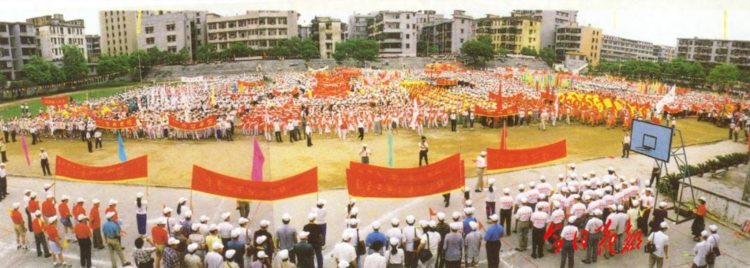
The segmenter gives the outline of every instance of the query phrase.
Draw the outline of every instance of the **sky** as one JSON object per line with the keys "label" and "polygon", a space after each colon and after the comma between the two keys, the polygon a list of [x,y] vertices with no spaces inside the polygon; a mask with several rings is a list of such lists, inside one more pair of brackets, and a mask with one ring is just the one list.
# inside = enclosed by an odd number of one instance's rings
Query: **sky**
{"label": "sky", "polygon": [[300,24],[308,24],[314,16],[329,16],[345,20],[353,13],[367,13],[380,10],[434,10],[449,17],[454,9],[464,10],[473,17],[483,17],[487,14],[506,16],[514,9],[579,9],[578,20],[580,24],[591,25],[602,29],[605,34],[646,41],[661,45],[676,46],[676,38],[690,38],[695,37],[720,39],[724,38],[723,13],[727,11],[727,38],[731,40],[750,40],[750,1],[746,0],[412,0],[408,1],[388,0],[327,0],[321,1],[305,0],[125,0],[4,0],[0,9],[0,21],[23,21],[27,18],[58,13],[63,14],[66,19],[85,19],[86,34],[99,34],[98,10],[121,9],[205,10],[224,16],[242,14],[246,10],[295,10],[301,14]]}

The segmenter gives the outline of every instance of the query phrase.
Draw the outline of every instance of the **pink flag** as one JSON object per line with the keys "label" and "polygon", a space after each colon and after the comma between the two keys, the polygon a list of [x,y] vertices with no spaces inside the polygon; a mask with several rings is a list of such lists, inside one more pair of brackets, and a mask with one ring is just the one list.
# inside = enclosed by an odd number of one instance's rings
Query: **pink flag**
{"label": "pink flag", "polygon": [[27,143],[25,139],[25,135],[21,135],[21,143],[22,147],[26,160],[28,166],[32,165],[31,164]]}
{"label": "pink flag", "polygon": [[264,156],[259,144],[257,138],[254,138],[253,151],[253,159],[252,172],[251,179],[254,181],[262,181],[263,175]]}

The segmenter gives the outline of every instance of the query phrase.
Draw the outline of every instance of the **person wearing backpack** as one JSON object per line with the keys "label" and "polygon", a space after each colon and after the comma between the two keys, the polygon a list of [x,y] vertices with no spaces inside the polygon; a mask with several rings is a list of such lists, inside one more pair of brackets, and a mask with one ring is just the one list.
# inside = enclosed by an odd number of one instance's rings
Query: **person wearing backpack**
{"label": "person wearing backpack", "polygon": [[707,240],[709,244],[710,248],[709,253],[706,255],[708,256],[710,255],[708,263],[708,268],[713,268],[715,265],[717,257],[721,256],[719,244],[720,238],[718,232],[718,227],[713,224],[708,227],[710,232],[709,236]]}
{"label": "person wearing backpack", "polygon": [[648,268],[651,268],[655,266],[659,268],[663,267],[664,259],[669,259],[669,237],[665,233],[668,228],[667,222],[661,222],[658,231],[651,233],[648,238],[648,243],[653,245],[653,252],[649,252],[649,263]]}

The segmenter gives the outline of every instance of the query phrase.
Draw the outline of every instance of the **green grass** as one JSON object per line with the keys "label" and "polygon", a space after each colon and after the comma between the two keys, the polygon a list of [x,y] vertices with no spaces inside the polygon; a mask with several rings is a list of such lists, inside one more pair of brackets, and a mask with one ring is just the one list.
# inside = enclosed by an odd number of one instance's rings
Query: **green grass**
{"label": "green grass", "polygon": [[[115,82],[88,88],[84,86],[84,90],[73,92],[58,94],[55,96],[64,95],[72,96],[78,102],[86,100],[88,98],[95,98],[106,97],[114,95],[127,90],[134,86],[140,85],[139,83],[131,82]],[[0,118],[12,118],[20,115],[20,105],[24,103],[28,104],[33,115],[37,115],[40,107],[42,106],[40,102],[40,97],[14,101],[6,103],[0,104]]]}

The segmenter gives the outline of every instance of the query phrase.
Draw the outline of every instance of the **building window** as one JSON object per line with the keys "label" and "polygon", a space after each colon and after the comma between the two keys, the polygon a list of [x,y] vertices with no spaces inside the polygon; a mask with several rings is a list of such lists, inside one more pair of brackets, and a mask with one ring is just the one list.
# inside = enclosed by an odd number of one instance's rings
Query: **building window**
{"label": "building window", "polygon": [[177,51],[177,47],[175,46],[169,46],[167,50],[168,50],[168,52],[172,53],[176,53]]}
{"label": "building window", "polygon": [[170,35],[168,36],[167,37],[167,42],[176,42],[176,35]]}
{"label": "building window", "polygon": [[332,40],[332,34],[328,33],[330,34],[326,34],[326,40]]}
{"label": "building window", "polygon": [[174,31],[175,29],[175,24],[169,24],[167,25],[166,26],[166,30],[169,31]]}
{"label": "building window", "polygon": [[406,34],[406,39],[410,39],[410,34]]}
{"label": "building window", "polygon": [[406,45],[406,49],[409,49],[410,48],[410,44],[407,43]]}
{"label": "building window", "polygon": [[146,34],[150,34],[153,33],[154,29],[154,27],[152,26],[147,26],[149,27],[145,27],[145,32]]}
{"label": "building window", "polygon": [[153,37],[150,37],[146,38],[146,44],[151,45],[155,43],[153,42],[155,42]]}

